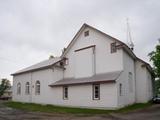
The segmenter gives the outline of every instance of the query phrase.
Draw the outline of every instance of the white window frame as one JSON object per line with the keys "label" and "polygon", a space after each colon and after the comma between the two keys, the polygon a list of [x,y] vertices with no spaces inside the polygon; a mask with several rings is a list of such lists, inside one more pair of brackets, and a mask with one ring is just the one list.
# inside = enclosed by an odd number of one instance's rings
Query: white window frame
{"label": "white window frame", "polygon": [[36,95],[40,95],[40,90],[41,88],[40,81],[37,80],[35,84],[35,93]]}
{"label": "white window frame", "polygon": [[18,83],[17,86],[17,95],[20,95],[21,93],[21,83]]}
{"label": "white window frame", "polygon": [[26,84],[25,88],[26,86],[25,90],[25,94],[28,95],[30,94],[30,83],[28,82],[26,82]]}
{"label": "white window frame", "polygon": [[[100,84],[93,84],[92,88],[93,87],[93,100],[100,100]],[[99,88],[96,90],[96,87]],[[99,90],[97,91],[97,90]]]}
{"label": "white window frame", "polygon": [[84,37],[90,36],[89,35],[89,30],[88,30],[84,32]]}
{"label": "white window frame", "polygon": [[68,86],[63,86],[63,98],[64,100],[68,100]]}

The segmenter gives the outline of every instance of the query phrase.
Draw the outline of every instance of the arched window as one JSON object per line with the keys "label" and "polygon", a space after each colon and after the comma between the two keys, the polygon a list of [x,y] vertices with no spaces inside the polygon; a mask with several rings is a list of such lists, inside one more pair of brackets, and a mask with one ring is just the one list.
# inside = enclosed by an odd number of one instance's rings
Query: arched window
{"label": "arched window", "polygon": [[40,94],[40,81],[36,81],[35,88],[35,94],[38,95]]}
{"label": "arched window", "polygon": [[123,93],[122,92],[122,83],[120,83],[119,86],[119,94],[121,97]]}
{"label": "arched window", "polygon": [[27,95],[30,94],[30,86],[29,82],[26,82],[26,87],[25,92]]}
{"label": "arched window", "polygon": [[128,75],[128,77],[129,89],[130,92],[133,92],[133,76],[131,72],[129,72]]}
{"label": "arched window", "polygon": [[17,85],[17,94],[21,94],[21,84],[19,82]]}

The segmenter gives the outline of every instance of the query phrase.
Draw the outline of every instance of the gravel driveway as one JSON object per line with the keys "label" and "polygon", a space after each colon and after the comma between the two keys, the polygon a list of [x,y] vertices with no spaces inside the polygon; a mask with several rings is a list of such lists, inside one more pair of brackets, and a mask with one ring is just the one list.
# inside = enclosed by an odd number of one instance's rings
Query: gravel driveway
{"label": "gravel driveway", "polygon": [[160,120],[160,104],[154,105],[153,106],[143,110],[140,110],[124,114],[120,114],[114,113],[107,115],[94,115],[90,116],[84,115],[77,115],[65,114],[49,113],[31,112],[24,111],[15,109],[9,108],[3,105],[1,101],[0,104],[0,120],[144,120]]}

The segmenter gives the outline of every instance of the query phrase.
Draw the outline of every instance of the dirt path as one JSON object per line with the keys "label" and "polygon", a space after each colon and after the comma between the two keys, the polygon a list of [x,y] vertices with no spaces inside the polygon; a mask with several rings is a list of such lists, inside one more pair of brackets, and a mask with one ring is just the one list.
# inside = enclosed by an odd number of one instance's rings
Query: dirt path
{"label": "dirt path", "polygon": [[137,111],[124,114],[119,114],[101,115],[94,115],[90,116],[82,115],[75,115],[65,114],[49,113],[31,112],[24,111],[15,109],[9,108],[5,106],[4,106],[2,102],[0,102],[0,120],[144,120],[160,120],[160,105],[155,105],[149,108],[143,110],[139,110]]}
{"label": "dirt path", "polygon": [[119,118],[119,119],[128,120],[160,120],[160,104],[156,104],[148,108],[141,110],[139,110],[132,112],[124,114],[115,114],[112,116]]}

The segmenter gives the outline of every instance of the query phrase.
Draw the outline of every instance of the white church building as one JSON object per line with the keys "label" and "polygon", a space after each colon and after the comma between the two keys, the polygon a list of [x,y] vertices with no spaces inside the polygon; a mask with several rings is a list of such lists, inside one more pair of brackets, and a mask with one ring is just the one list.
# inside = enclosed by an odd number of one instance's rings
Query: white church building
{"label": "white church building", "polygon": [[124,43],[117,39],[106,34],[87,24],[83,24],[83,25],[74,37],[70,43],[64,51],[60,57],[51,58],[21,70],[12,74],[13,76],[13,101],[26,102],[31,103],[50,104],[62,106],[77,107],[95,108],[108,109],[117,109],[131,104],[138,103],[144,103],[148,101],[152,98],[153,94],[153,82],[154,78],[152,69],[150,65],[136,56],[132,50]]}

